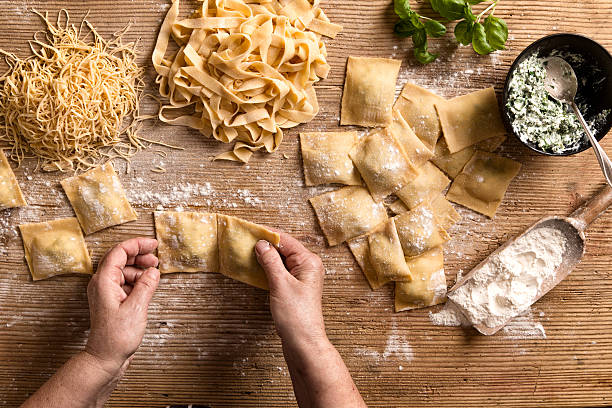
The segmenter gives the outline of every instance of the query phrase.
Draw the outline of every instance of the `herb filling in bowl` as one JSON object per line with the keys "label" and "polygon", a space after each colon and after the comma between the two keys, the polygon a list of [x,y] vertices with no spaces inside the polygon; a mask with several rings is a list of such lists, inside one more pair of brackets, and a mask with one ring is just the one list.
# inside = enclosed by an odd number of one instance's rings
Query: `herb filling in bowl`
{"label": "herb filling in bowl", "polygon": [[[514,72],[508,88],[509,92],[506,106],[512,116],[511,123],[515,133],[520,137],[523,142],[530,142],[546,152],[561,153],[578,149],[587,136],[582,128],[578,119],[569,105],[556,100],[549,95],[545,88],[544,81],[546,73],[543,59],[537,53],[528,57],[519,64]],[[605,122],[610,110],[608,109],[594,116],[588,123],[591,128],[596,127]],[[582,113],[586,112],[588,106],[577,98],[578,105]],[[563,56],[569,62],[582,57],[577,55]]]}

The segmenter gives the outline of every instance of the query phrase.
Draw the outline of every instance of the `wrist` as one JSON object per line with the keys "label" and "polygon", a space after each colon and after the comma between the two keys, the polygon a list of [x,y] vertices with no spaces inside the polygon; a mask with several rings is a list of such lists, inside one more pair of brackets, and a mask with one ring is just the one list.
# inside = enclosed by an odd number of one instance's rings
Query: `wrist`
{"label": "wrist", "polygon": [[321,332],[304,334],[294,333],[288,335],[280,336],[283,348],[299,354],[304,353],[313,353],[313,351],[323,351],[332,346],[324,330]]}
{"label": "wrist", "polygon": [[120,378],[126,370],[130,360],[111,360],[103,359],[94,352],[86,348],[85,350],[80,353],[81,358],[83,359],[96,371],[112,380]]}

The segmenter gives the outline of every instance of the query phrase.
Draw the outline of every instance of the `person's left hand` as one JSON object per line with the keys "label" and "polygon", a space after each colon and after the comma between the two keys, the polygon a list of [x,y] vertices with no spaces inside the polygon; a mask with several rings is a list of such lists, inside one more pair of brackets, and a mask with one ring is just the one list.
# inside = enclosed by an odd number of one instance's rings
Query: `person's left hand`
{"label": "person's left hand", "polygon": [[157,240],[147,238],[133,238],[119,244],[110,250],[101,261],[88,286],[88,294],[91,330],[86,347],[86,352],[96,358],[106,370],[114,374],[125,368],[140,345],[146,328],[149,303],[159,283],[160,272],[157,268],[158,258],[152,253],[157,247]]}

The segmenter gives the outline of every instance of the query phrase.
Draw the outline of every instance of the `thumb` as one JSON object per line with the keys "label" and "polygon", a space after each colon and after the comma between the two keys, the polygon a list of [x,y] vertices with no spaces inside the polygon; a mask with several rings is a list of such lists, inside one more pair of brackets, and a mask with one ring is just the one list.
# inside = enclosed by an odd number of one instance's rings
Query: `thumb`
{"label": "thumb", "polygon": [[270,290],[275,290],[282,281],[289,274],[277,250],[268,242],[260,239],[255,246],[255,251],[258,262],[264,270],[267,277]]}
{"label": "thumb", "polygon": [[124,302],[129,307],[136,311],[147,310],[150,301],[158,285],[160,277],[160,273],[158,269],[154,268],[149,268],[144,271],[134,284],[130,294]]}

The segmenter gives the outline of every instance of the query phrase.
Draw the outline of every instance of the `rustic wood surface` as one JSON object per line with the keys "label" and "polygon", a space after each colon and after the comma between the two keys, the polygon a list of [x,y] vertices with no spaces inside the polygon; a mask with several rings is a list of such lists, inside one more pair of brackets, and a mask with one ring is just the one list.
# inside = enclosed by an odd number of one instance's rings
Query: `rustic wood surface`
{"label": "rustic wood surface", "polygon": [[[501,0],[496,13],[510,25],[508,50],[485,57],[476,56],[470,48],[457,46],[451,35],[432,41],[431,47],[443,55],[437,63],[422,67],[411,58],[411,41],[398,39],[391,33],[395,18],[390,0],[324,0],[322,5],[333,21],[345,25],[342,34],[326,43],[333,72],[317,86],[322,111],[313,122],[288,132],[281,149],[273,155],[256,155],[248,166],[209,161],[211,157],[227,148],[186,129],[151,122],[144,133],[187,148],[183,151],[169,151],[165,159],[151,149],[135,156],[132,172],[121,176],[141,219],[86,237],[95,261],[114,243],[132,236],[154,236],[151,211],[158,207],[222,212],[288,230],[322,256],[327,269],[323,302],[328,334],[345,360],[367,403],[372,407],[465,406],[607,406],[612,404],[612,248],[612,216],[604,215],[589,228],[587,250],[583,263],[562,283],[533,307],[532,319],[543,324],[547,338],[518,336],[508,332],[485,338],[472,330],[433,326],[426,309],[394,314],[390,286],[372,293],[345,245],[327,248],[307,199],[326,188],[304,188],[297,134],[301,130],[338,130],[339,107],[347,55],[391,57],[403,60],[397,91],[409,80],[449,97],[492,85],[499,91],[512,60],[527,44],[544,35],[557,32],[585,33],[612,50],[612,0],[538,1]],[[172,403],[198,403],[214,407],[243,406],[296,406],[290,381],[268,308],[267,293],[212,273],[164,275],[151,306],[146,336],[128,372],[108,403],[109,407],[162,407]],[[15,229],[18,224],[74,215],[58,183],[63,175],[35,173],[33,162],[28,162],[15,172],[30,203],[28,208],[0,212],[0,406],[17,406],[69,358],[85,346],[89,322],[85,277],[66,276],[33,283],[26,268],[21,240]],[[498,245],[544,215],[568,214],[604,183],[591,151],[565,159],[538,156],[510,139],[502,147],[503,154],[523,162],[523,171],[513,183],[494,221],[462,209],[463,220],[450,231],[453,239],[446,252],[448,283],[453,284],[456,272],[469,270]],[[76,20],[89,10],[89,19],[105,36],[133,22],[128,38],[141,38],[141,62],[147,69],[149,84],[154,76],[149,57],[162,19],[168,7],[167,0],[0,1],[0,48],[28,56],[27,40],[44,26],[29,9],[48,10],[52,15],[65,6]],[[210,182],[210,189],[189,197],[190,184],[204,187]],[[156,192],[170,201],[142,198],[146,191]],[[162,162],[169,174],[154,174],[149,169]],[[612,152],[612,137],[602,143]],[[185,189],[185,193],[172,193],[173,186]]]}

